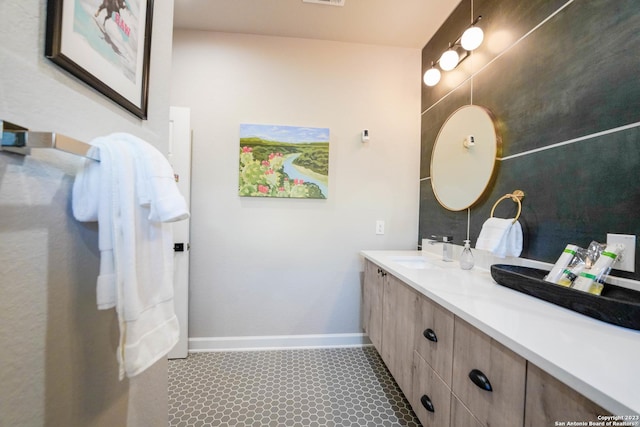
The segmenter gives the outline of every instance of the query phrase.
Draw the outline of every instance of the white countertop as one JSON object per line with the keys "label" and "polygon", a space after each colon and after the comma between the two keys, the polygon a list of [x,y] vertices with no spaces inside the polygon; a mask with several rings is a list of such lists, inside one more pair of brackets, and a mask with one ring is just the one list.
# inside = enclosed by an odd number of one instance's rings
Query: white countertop
{"label": "white countertop", "polygon": [[[460,269],[458,262],[443,262],[439,256],[419,251],[361,251],[362,256],[374,262],[418,291],[485,333],[615,415],[640,415],[640,331],[620,327],[591,318],[497,284],[491,276],[490,271],[477,266],[467,271]],[[399,264],[394,258],[423,256],[429,268],[423,269],[408,268]]]}

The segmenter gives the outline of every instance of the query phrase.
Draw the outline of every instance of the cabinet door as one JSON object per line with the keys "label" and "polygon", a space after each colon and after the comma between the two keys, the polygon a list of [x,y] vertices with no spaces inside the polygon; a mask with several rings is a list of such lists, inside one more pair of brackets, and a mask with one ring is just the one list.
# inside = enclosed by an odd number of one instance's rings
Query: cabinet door
{"label": "cabinet door", "polygon": [[596,404],[551,376],[530,362],[527,362],[527,376],[525,422],[525,427],[534,427],[552,425],[557,421],[598,421],[598,415],[606,415],[611,414]]}
{"label": "cabinet door", "polygon": [[375,348],[380,352],[382,348],[382,310],[383,284],[381,272],[380,268],[369,260],[365,260],[365,266],[362,299],[362,321],[363,329],[368,335]]}
{"label": "cabinet door", "polygon": [[[449,423],[451,406],[451,393],[450,389],[422,357],[416,352],[414,352],[414,362],[413,389],[410,400],[413,409],[420,421],[424,427],[448,427]],[[456,423],[455,427],[459,427]]]}
{"label": "cabinet door", "polygon": [[447,385],[451,386],[453,355],[454,329],[454,317],[452,313],[424,296],[420,295],[418,301],[418,305],[416,311],[416,324],[414,341],[416,350],[422,357],[444,381]]}
{"label": "cabinet door", "polygon": [[418,293],[390,274],[385,275],[383,303],[382,340],[382,351],[381,355],[389,370],[405,395],[410,395],[412,387],[413,342],[415,326],[415,311],[418,297]]}
{"label": "cabinet door", "polygon": [[[525,386],[527,361],[466,322],[456,316],[455,323],[453,374],[452,391],[481,423],[488,426],[497,427],[502,426],[507,427],[522,426],[524,421]],[[486,385],[488,381],[491,391],[481,388],[482,384]]]}

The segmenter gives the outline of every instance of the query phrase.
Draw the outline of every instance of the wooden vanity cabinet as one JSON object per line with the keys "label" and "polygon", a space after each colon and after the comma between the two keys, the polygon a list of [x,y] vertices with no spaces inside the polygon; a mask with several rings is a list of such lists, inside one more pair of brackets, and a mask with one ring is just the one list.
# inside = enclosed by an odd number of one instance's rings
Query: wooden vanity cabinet
{"label": "wooden vanity cabinet", "polygon": [[597,415],[607,415],[606,411],[465,321],[385,271],[369,260],[365,261],[362,307],[363,327],[422,423],[426,427],[535,427],[551,425],[558,420],[597,420]]}
{"label": "wooden vanity cabinet", "polygon": [[412,385],[412,372],[414,341],[415,319],[415,312],[418,299],[418,293],[394,276],[387,274],[385,277],[383,301],[382,330],[382,348],[381,357],[406,397],[411,393]]}
{"label": "wooden vanity cabinet", "polygon": [[452,391],[477,419],[483,425],[495,427],[503,426],[505,427],[522,426],[524,418],[526,370],[526,360],[461,319],[456,316],[453,358],[453,376]]}
{"label": "wooden vanity cabinet", "polygon": [[452,395],[451,412],[451,427],[485,427],[473,416],[469,410],[459,399]]}
{"label": "wooden vanity cabinet", "polygon": [[413,388],[408,398],[417,416],[425,427],[449,427],[451,408],[451,389],[454,334],[454,315],[423,295],[419,295],[415,313],[413,376]]}
{"label": "wooden vanity cabinet", "polygon": [[361,313],[363,329],[377,350],[381,352],[382,336],[382,305],[383,297],[384,277],[382,274],[382,269],[375,264],[368,260],[365,260]]}
{"label": "wooden vanity cabinet", "polygon": [[416,311],[414,340],[415,350],[443,380],[450,387],[451,385],[452,373],[454,334],[454,315],[443,307],[424,296],[420,294]]}
{"label": "wooden vanity cabinet", "polygon": [[365,264],[362,303],[362,325],[374,346],[378,351],[389,370],[405,395],[410,395],[412,384],[413,342],[415,326],[415,313],[418,296],[417,292],[395,277],[366,259]]}
{"label": "wooden vanity cabinet", "polygon": [[[414,365],[414,386],[409,399],[418,417],[425,426],[477,427],[484,426],[522,426],[524,417],[526,368],[527,361],[466,322],[425,298],[421,297],[416,316],[418,327],[428,329],[426,325],[433,325],[437,341],[426,339],[420,341],[416,330]],[[433,403],[432,412],[423,407],[422,396],[427,396]],[[448,411],[446,417],[439,412],[444,408]]]}
{"label": "wooden vanity cabinet", "polygon": [[557,421],[573,420],[598,422],[598,415],[611,415],[610,413],[548,374],[532,363],[528,361],[527,374],[525,420],[525,427],[551,426]]}
{"label": "wooden vanity cabinet", "polygon": [[[442,379],[420,355],[417,351],[414,354],[413,369],[414,375],[412,392],[408,398],[412,407],[418,418],[424,427],[449,427],[449,423],[451,410],[451,391],[449,387]],[[458,426],[452,423],[452,426]]]}

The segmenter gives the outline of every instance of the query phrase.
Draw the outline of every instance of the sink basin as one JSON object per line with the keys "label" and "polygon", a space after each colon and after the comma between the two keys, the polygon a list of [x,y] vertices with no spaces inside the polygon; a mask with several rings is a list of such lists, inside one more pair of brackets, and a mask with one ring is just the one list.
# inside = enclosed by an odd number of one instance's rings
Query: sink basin
{"label": "sink basin", "polygon": [[398,264],[404,267],[412,269],[424,269],[433,268],[433,265],[427,262],[427,260],[422,256],[396,256],[390,258],[393,262]]}

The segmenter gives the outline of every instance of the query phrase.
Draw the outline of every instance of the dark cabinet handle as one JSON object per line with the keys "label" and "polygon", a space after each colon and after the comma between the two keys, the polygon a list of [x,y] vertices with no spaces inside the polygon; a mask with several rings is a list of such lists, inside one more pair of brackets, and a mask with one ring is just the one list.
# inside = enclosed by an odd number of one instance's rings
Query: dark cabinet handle
{"label": "dark cabinet handle", "polygon": [[472,369],[468,376],[475,385],[482,389],[487,391],[492,392],[492,387],[488,379],[484,373],[477,369]]}
{"label": "dark cabinet handle", "polygon": [[383,271],[382,271],[381,275],[382,273],[382,277],[386,277],[387,275],[387,273]]}
{"label": "dark cabinet handle", "polygon": [[420,400],[425,409],[430,412],[435,412],[435,410],[432,402],[428,396],[427,395],[423,395]]}
{"label": "dark cabinet handle", "polygon": [[438,341],[437,337],[435,333],[432,329],[428,328],[423,331],[423,336],[428,340],[433,342],[437,342]]}

